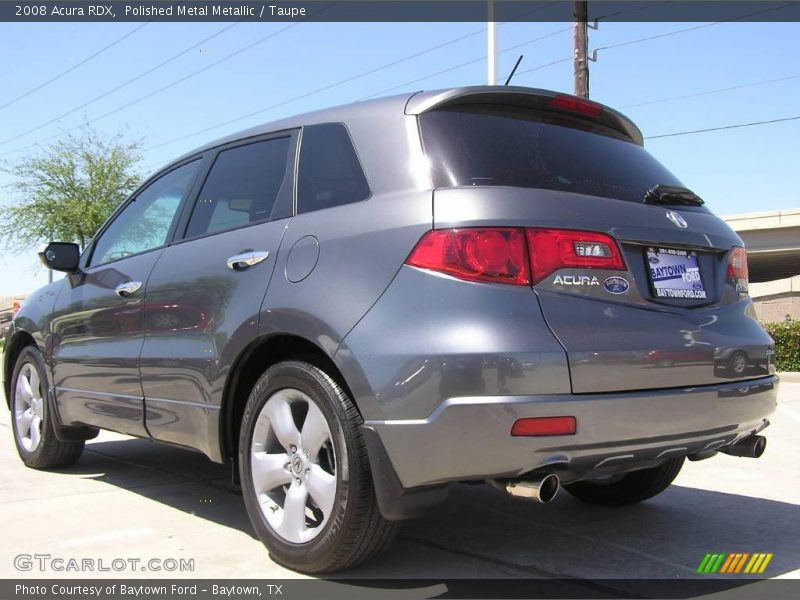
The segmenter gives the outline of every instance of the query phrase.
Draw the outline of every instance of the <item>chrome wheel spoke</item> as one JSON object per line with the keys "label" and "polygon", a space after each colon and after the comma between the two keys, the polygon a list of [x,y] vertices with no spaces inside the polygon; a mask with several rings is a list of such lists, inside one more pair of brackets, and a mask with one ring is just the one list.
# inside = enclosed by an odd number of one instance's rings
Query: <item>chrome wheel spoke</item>
{"label": "chrome wheel spoke", "polygon": [[330,435],[327,423],[323,414],[319,407],[311,401],[308,405],[308,410],[305,421],[302,428],[301,439],[303,449],[308,455],[311,460],[316,460],[323,443],[329,439]]}
{"label": "chrome wheel spoke", "polygon": [[21,432],[28,432],[31,426],[31,422],[33,421],[34,417],[33,409],[30,407],[20,413],[17,420],[18,424],[18,430]]}
{"label": "chrome wheel spoke", "polygon": [[27,361],[19,370],[14,390],[13,400],[14,404],[13,409],[16,428],[15,434],[19,445],[27,452],[34,452],[40,444],[42,436],[42,427],[44,415],[44,401],[41,387],[42,383],[35,366]]}
{"label": "chrome wheel spoke", "polygon": [[329,517],[332,511],[334,503],[336,491],[336,476],[325,471],[318,465],[314,464],[310,468],[308,475],[307,484],[309,493],[317,505],[322,511],[325,518]]}
{"label": "chrome wheel spoke", "polygon": [[34,450],[38,445],[40,441],[41,436],[40,429],[41,421],[41,417],[35,416],[31,421],[29,428],[29,435],[31,446],[30,451]]}
{"label": "chrome wheel spoke", "polygon": [[16,396],[17,400],[22,400],[29,404],[33,398],[33,394],[27,377],[22,372],[21,371],[17,381],[16,390]]}
{"label": "chrome wheel spoke", "polygon": [[269,419],[272,429],[281,445],[288,451],[293,445],[296,449],[300,442],[300,433],[296,427],[289,403],[282,392],[278,392],[273,397],[269,399],[264,408],[265,416]]}
{"label": "chrome wheel spoke", "polygon": [[286,495],[283,508],[283,517],[278,528],[279,533],[287,539],[296,542],[303,541],[303,535],[306,530],[306,504],[308,493],[307,488],[303,485],[291,484],[288,489]]}
{"label": "chrome wheel spoke", "polygon": [[40,388],[40,381],[38,373],[35,369],[31,368],[29,377],[29,381],[28,381],[31,393],[33,398],[41,398],[42,396]]}
{"label": "chrome wheel spoke", "polygon": [[257,494],[262,494],[271,491],[292,481],[291,475],[285,467],[288,461],[286,454],[269,454],[262,452],[251,452],[251,468],[254,487]]}

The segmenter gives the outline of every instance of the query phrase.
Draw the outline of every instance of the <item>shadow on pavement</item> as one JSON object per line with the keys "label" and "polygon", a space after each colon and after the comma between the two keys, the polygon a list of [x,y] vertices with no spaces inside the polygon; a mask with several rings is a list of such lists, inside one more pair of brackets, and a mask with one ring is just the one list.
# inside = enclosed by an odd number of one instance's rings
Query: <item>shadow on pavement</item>
{"label": "shadow on pavement", "polygon": [[[512,499],[484,485],[456,485],[447,505],[433,515],[400,524],[397,542],[378,558],[346,573],[345,577],[359,579],[413,577],[415,572],[436,573],[436,567],[429,564],[415,571],[415,550],[429,562],[430,553],[420,550],[434,548],[455,558],[485,561],[516,578],[576,578],[588,585],[595,580],[624,579],[714,578],[730,580],[730,576],[698,576],[695,570],[707,552],[762,552],[775,554],[763,576],[774,577],[800,568],[800,506],[783,502],[691,488],[674,486],[653,500],[623,509],[583,505],[562,490],[552,504],[540,505]],[[88,476],[197,516],[253,535],[241,497],[231,489],[229,467],[213,464],[200,454],[147,441],[133,440],[89,443],[82,459],[73,467],[58,473]]]}

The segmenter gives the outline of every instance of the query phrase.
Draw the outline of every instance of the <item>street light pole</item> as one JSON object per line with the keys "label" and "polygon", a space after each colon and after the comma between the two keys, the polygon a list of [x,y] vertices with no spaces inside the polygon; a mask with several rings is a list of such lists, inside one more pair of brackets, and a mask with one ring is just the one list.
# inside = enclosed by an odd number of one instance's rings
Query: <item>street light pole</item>
{"label": "street light pole", "polygon": [[496,32],[495,11],[494,0],[487,0],[487,43],[488,47],[487,58],[487,85],[495,85],[497,80],[496,73]]}

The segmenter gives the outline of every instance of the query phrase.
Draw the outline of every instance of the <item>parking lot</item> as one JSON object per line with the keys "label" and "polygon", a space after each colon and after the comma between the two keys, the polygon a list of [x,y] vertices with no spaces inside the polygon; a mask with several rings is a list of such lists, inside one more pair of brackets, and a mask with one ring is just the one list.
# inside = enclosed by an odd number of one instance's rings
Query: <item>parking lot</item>
{"label": "parking lot", "polygon": [[[765,574],[773,578],[800,578],[800,475],[796,472],[800,450],[800,377],[789,375],[782,384],[778,410],[766,434],[770,443],[762,460],[753,460],[720,455],[704,462],[687,463],[674,485],[659,497],[638,506],[621,509],[584,506],[562,491],[550,505],[537,505],[509,498],[486,486],[456,486],[446,507],[437,513],[402,525],[396,542],[377,559],[345,575],[360,578],[577,578],[577,582],[595,579],[690,578],[707,552],[768,552],[774,554]],[[0,419],[0,502],[5,518],[0,559],[0,577],[113,577],[128,576],[214,578],[289,578],[299,576],[273,563],[250,528],[241,497],[230,490],[228,469],[192,452],[105,432],[89,443],[76,467],[57,472],[40,472],[22,467],[14,449],[9,412],[3,409]],[[19,572],[14,557],[22,553],[110,561],[114,558],[194,559],[192,572]]]}

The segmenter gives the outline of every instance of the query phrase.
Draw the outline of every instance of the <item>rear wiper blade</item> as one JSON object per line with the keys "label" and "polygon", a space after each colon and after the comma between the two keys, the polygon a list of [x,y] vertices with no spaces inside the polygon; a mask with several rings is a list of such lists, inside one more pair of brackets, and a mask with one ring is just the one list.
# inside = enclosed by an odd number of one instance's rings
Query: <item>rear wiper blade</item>
{"label": "rear wiper blade", "polygon": [[646,204],[661,204],[682,205],[699,206],[704,204],[704,200],[690,190],[681,187],[658,184],[646,192],[643,201]]}

